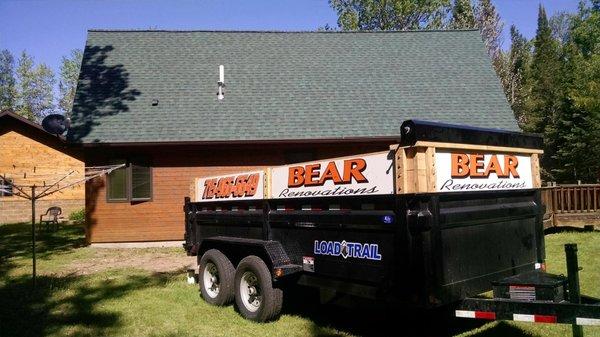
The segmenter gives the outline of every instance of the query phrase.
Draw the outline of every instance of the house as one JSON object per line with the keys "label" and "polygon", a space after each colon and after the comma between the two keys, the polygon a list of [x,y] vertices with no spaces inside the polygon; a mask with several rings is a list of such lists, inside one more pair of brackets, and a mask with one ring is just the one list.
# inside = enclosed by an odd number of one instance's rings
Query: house
{"label": "house", "polygon": [[[38,193],[72,171],[68,181],[84,178],[84,164],[82,156],[79,150],[68,147],[64,138],[46,132],[41,126],[26,119],[10,111],[7,110],[0,112],[0,185],[5,186],[0,192],[0,223],[31,222],[31,202],[17,196],[19,190],[14,186],[36,185]],[[65,217],[74,212],[83,209],[85,205],[84,196],[84,186],[80,185],[67,188],[58,193],[53,194],[41,199],[36,202],[36,214],[43,214],[51,206],[60,206]],[[30,189],[26,189],[26,193],[30,193]]]}
{"label": "house", "polygon": [[[518,128],[477,30],[384,32],[271,32],[145,31],[90,30],[88,34],[73,111],[72,126],[67,135],[68,141],[84,149],[86,166],[127,164],[106,177],[89,182],[86,187],[89,241],[93,243],[182,240],[184,229],[183,203],[195,178],[308,160],[388,149],[390,144],[397,142],[401,121],[412,118],[513,130]],[[221,64],[224,77],[223,100],[217,96]]]}

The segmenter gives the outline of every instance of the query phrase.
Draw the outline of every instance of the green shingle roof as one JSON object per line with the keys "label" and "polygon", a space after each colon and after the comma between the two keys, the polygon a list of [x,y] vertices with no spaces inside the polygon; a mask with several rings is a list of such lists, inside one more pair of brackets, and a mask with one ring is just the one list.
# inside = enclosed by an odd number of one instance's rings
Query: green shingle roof
{"label": "green shingle roof", "polygon": [[[72,124],[68,137],[71,141],[89,143],[284,140],[383,136],[397,136],[402,121],[413,118],[511,130],[519,129],[492,67],[479,33],[475,31],[345,32],[220,32],[198,31],[107,31],[91,30],[88,35],[73,111]],[[225,68],[225,100],[217,101],[218,67],[221,63]]]}

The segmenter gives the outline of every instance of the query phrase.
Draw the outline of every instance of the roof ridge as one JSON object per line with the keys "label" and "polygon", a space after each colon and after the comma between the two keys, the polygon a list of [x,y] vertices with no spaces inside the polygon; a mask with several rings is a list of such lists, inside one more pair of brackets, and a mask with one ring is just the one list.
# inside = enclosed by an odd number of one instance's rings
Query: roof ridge
{"label": "roof ridge", "polygon": [[308,34],[312,33],[321,34],[378,34],[401,33],[418,33],[441,32],[467,32],[476,31],[479,30],[475,28],[469,29],[454,29],[408,30],[361,30],[343,31],[339,30],[327,31],[312,31],[308,30],[304,31],[265,30],[198,30],[190,29],[192,30],[162,29],[99,29],[93,28],[86,31],[91,32],[130,32],[134,33],[139,32],[187,33],[252,33],[287,34]]}

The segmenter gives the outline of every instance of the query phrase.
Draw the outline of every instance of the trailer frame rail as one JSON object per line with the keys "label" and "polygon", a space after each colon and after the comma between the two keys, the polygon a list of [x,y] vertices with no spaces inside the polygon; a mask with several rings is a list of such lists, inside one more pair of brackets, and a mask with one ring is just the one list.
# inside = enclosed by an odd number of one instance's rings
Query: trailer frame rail
{"label": "trailer frame rail", "polygon": [[507,299],[495,299],[467,298],[462,301],[455,312],[455,317],[494,320],[506,320],[521,321],[541,323],[558,323],[582,325],[600,325],[600,300],[586,296],[585,301],[590,303],[570,303],[566,301],[561,302],[539,301],[518,301]]}

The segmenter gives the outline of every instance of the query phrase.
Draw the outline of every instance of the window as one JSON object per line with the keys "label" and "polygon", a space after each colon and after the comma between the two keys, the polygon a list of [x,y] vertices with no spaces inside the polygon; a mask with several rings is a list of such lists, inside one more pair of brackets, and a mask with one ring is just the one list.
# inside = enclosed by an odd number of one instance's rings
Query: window
{"label": "window", "polygon": [[126,166],[120,168],[112,171],[108,176],[107,191],[107,200],[110,202],[131,202],[150,201],[152,198],[152,171],[150,166],[147,162],[140,160],[134,160],[129,162],[121,161],[114,162],[111,164],[126,164]]}
{"label": "window", "polygon": [[[127,166],[125,166],[112,171],[108,176],[108,183],[107,196],[109,201],[128,201],[127,188]],[[114,162],[110,164],[122,164],[125,162]]]}
{"label": "window", "polygon": [[131,201],[146,201],[151,199],[152,195],[152,184],[151,169],[147,164],[146,166],[130,164],[131,188]]}
{"label": "window", "polygon": [[13,183],[12,179],[4,178],[5,177],[0,177],[0,197],[9,197],[13,195]]}

